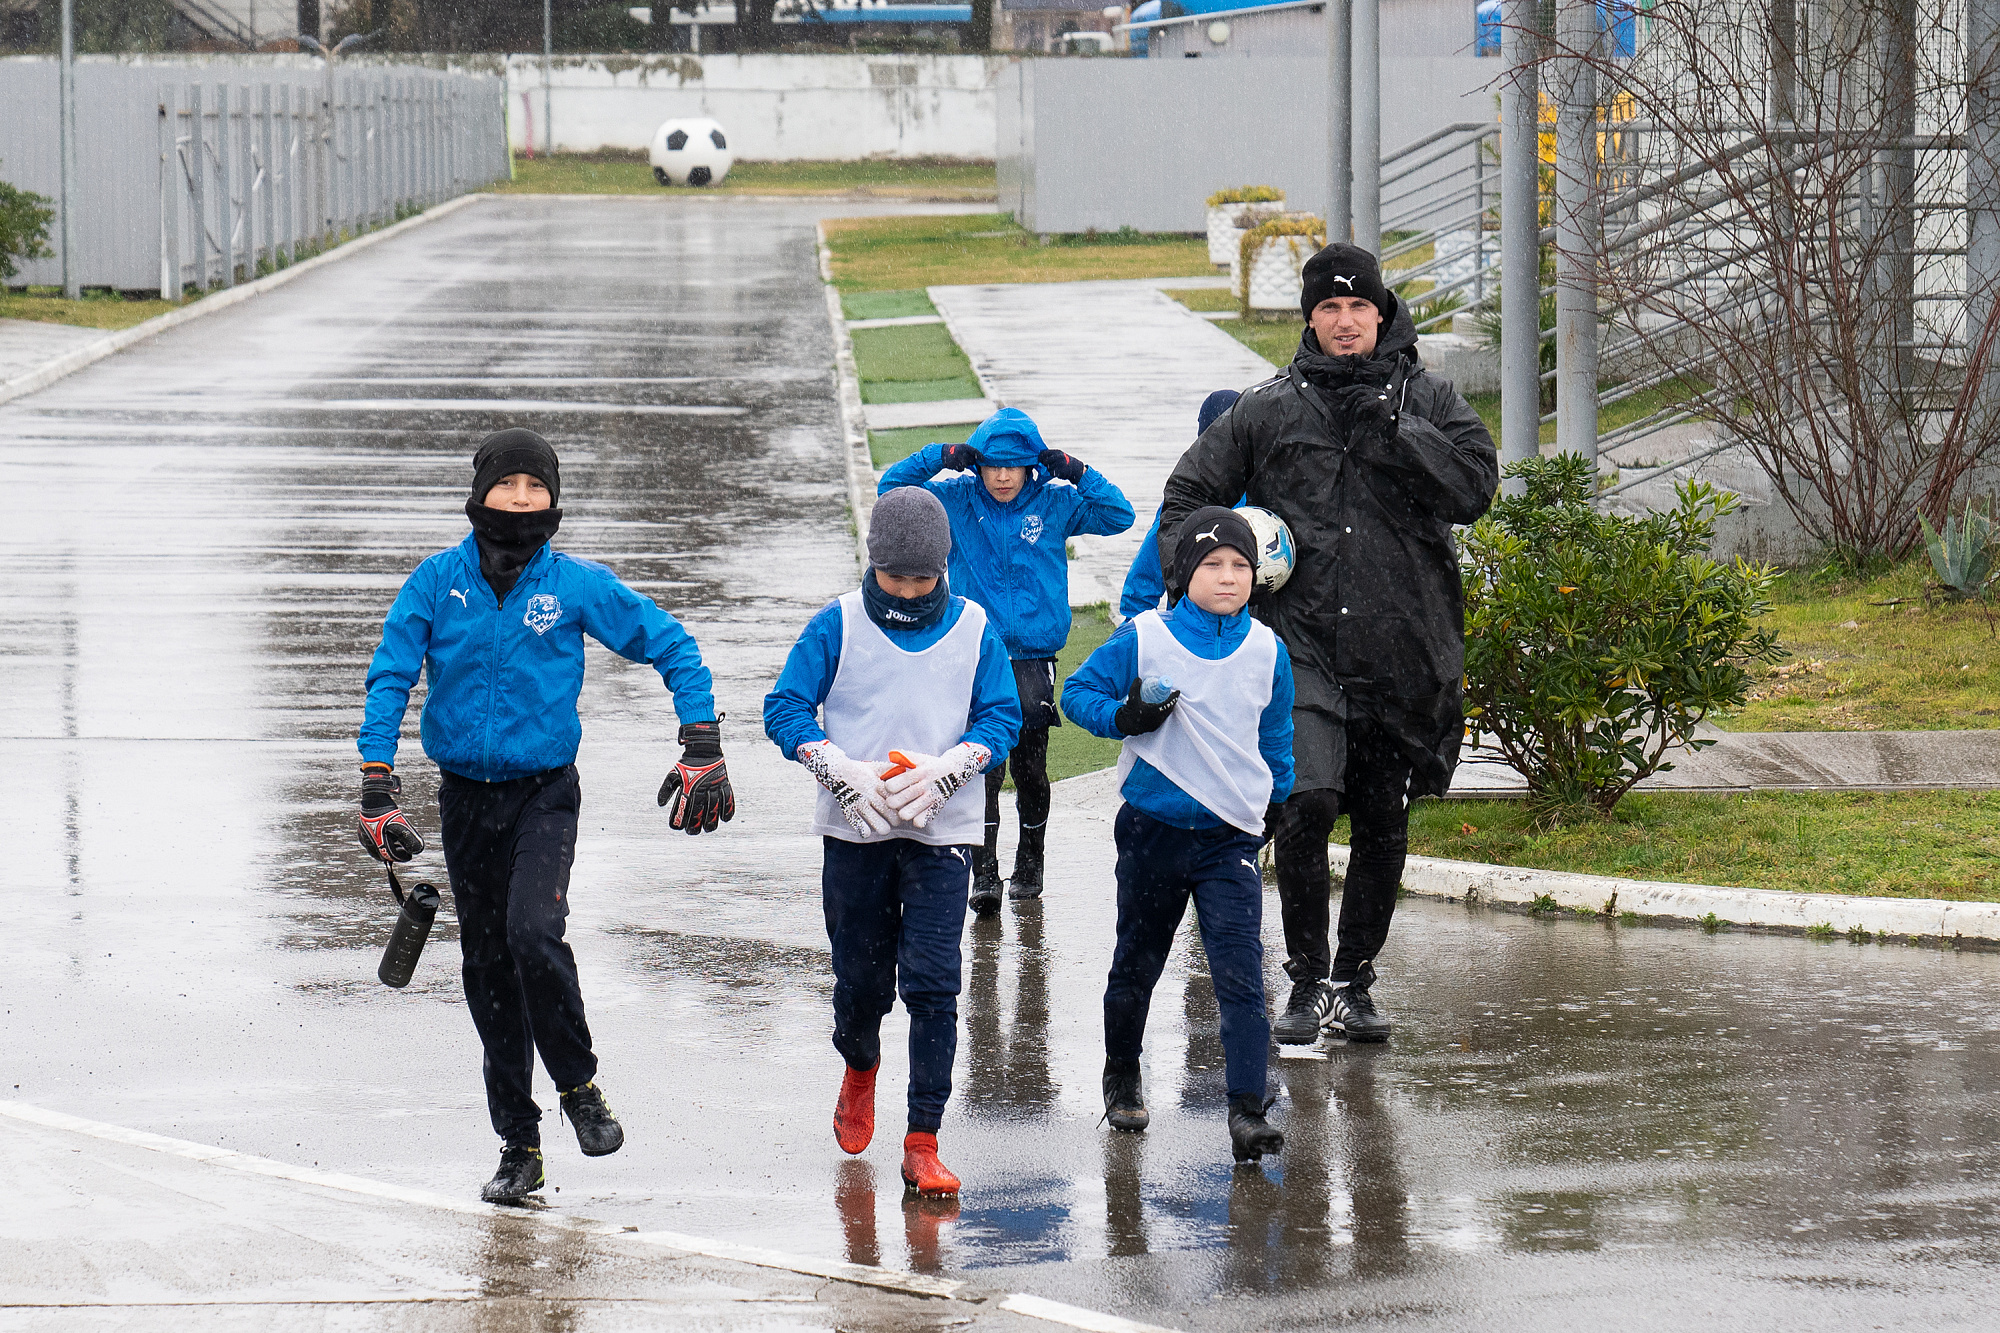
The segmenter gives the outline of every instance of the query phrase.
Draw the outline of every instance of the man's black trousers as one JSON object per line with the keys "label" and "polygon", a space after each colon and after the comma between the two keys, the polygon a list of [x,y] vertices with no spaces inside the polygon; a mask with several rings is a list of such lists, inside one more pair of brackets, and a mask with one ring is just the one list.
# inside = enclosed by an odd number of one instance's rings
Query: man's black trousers
{"label": "man's black trousers", "polygon": [[465,995],[484,1048],[484,1075],[492,1127],[507,1143],[539,1146],[541,1110],[532,1094],[533,1057],[537,1049],[559,1092],[590,1082],[597,1070],[572,951],[565,939],[569,875],[574,855],[580,800],[577,772],[570,766],[500,783],[483,783],[445,772],[438,795],[447,868],[460,930]]}
{"label": "man's black trousers", "polygon": [[[1386,941],[1407,854],[1409,763],[1392,739],[1373,720],[1363,717],[1340,721],[1310,710],[1295,710],[1295,749],[1301,781],[1313,780],[1316,765],[1309,749],[1337,749],[1341,738],[1325,736],[1328,727],[1344,727],[1345,762],[1338,790],[1324,786],[1295,791],[1285,804],[1274,847],[1287,960],[1284,968],[1295,982],[1330,978],[1336,986],[1354,980],[1363,965],[1373,960]],[[1350,854],[1338,926],[1338,947],[1329,958],[1330,878],[1327,841],[1340,814],[1350,816]]]}

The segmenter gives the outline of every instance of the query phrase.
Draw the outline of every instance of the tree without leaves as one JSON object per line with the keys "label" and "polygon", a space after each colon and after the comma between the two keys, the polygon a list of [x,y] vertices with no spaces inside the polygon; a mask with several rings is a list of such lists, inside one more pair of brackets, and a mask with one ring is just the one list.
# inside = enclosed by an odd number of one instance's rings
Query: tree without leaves
{"label": "tree without leaves", "polygon": [[1627,60],[1545,44],[1543,84],[1554,87],[1550,62],[1584,59],[1594,64],[1606,126],[1588,194],[1604,218],[1596,269],[1607,359],[1650,383],[1684,378],[1711,386],[1701,403],[1722,434],[1747,447],[1808,533],[1848,557],[1902,556],[1917,540],[1919,514],[1936,523],[2000,445],[2000,419],[1985,383],[2000,337],[1995,303],[1964,300],[1966,65],[1962,9],[1956,0],[1831,0],[1802,22],[1791,0],[1741,0],[1725,9],[1700,0],[1658,0],[1645,14],[1637,57]]}

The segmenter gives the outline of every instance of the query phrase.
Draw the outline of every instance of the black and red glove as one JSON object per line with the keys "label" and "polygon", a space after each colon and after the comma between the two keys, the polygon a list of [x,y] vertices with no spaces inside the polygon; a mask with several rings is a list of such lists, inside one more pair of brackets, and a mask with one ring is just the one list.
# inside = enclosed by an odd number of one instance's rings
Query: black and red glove
{"label": "black and red glove", "polygon": [[735,814],[735,799],[721,750],[719,721],[682,724],[677,737],[684,749],[680,760],[664,781],[658,793],[658,805],[670,806],[669,825],[692,836],[716,830],[719,822],[729,822]]}
{"label": "black and red glove", "polygon": [[400,780],[386,763],[370,762],[362,766],[363,779],[358,834],[361,845],[380,862],[408,862],[424,851],[425,844],[401,811],[397,799],[400,792]]}
{"label": "black and red glove", "polygon": [[969,471],[977,468],[981,465],[982,459],[980,452],[968,444],[960,443],[945,446],[941,465],[944,470]]}
{"label": "black and red glove", "polygon": [[1087,465],[1065,452],[1051,448],[1042,450],[1037,460],[1053,477],[1079,485],[1087,472]]}

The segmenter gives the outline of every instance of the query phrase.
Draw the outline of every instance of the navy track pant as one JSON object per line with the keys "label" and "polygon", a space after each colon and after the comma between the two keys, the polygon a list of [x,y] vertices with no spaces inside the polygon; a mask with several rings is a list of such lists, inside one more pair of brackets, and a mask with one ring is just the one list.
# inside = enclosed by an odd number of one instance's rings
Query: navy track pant
{"label": "navy track pant", "polygon": [[1269,1031],[1262,972],[1262,883],[1256,860],[1263,840],[1228,825],[1196,830],[1173,827],[1124,803],[1116,816],[1117,940],[1104,998],[1107,1057],[1134,1060],[1140,1056],[1152,992],[1163,970],[1189,900],[1193,899],[1218,1006],[1229,1097],[1266,1095]]}
{"label": "navy track pant", "polygon": [[835,979],[833,1044],[850,1067],[866,1071],[880,1063],[880,1023],[899,994],[910,1019],[908,1125],[913,1130],[937,1131],[948,1099],[957,1043],[957,1000],[961,987],[961,940],[967,907],[972,847],[932,846],[901,837],[863,844],[826,836],[822,890]]}
{"label": "navy track pant", "polygon": [[565,939],[569,875],[574,855],[580,800],[577,772],[572,766],[498,783],[485,783],[445,773],[438,793],[446,865],[460,929],[465,995],[484,1048],[484,1076],[492,1125],[507,1143],[539,1145],[541,1111],[532,1094],[533,1057],[537,1049],[559,1092],[591,1081],[597,1070],[572,951]]}

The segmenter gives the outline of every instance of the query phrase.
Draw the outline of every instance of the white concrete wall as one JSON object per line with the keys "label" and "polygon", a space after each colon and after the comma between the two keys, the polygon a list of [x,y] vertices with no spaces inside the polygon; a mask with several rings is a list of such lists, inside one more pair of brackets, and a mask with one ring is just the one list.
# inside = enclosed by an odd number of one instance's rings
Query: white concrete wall
{"label": "white concrete wall", "polygon": [[[555,147],[559,150],[645,149],[658,123],[677,116],[712,116],[724,126],[737,157],[752,160],[838,160],[928,157],[992,160],[996,141],[995,88],[1008,56],[884,56],[834,54],[826,55],[755,55],[557,56],[550,82]],[[506,58],[512,139],[517,149],[526,146],[529,115],[535,123],[536,147],[542,145],[542,67],[539,55],[516,55]]]}

